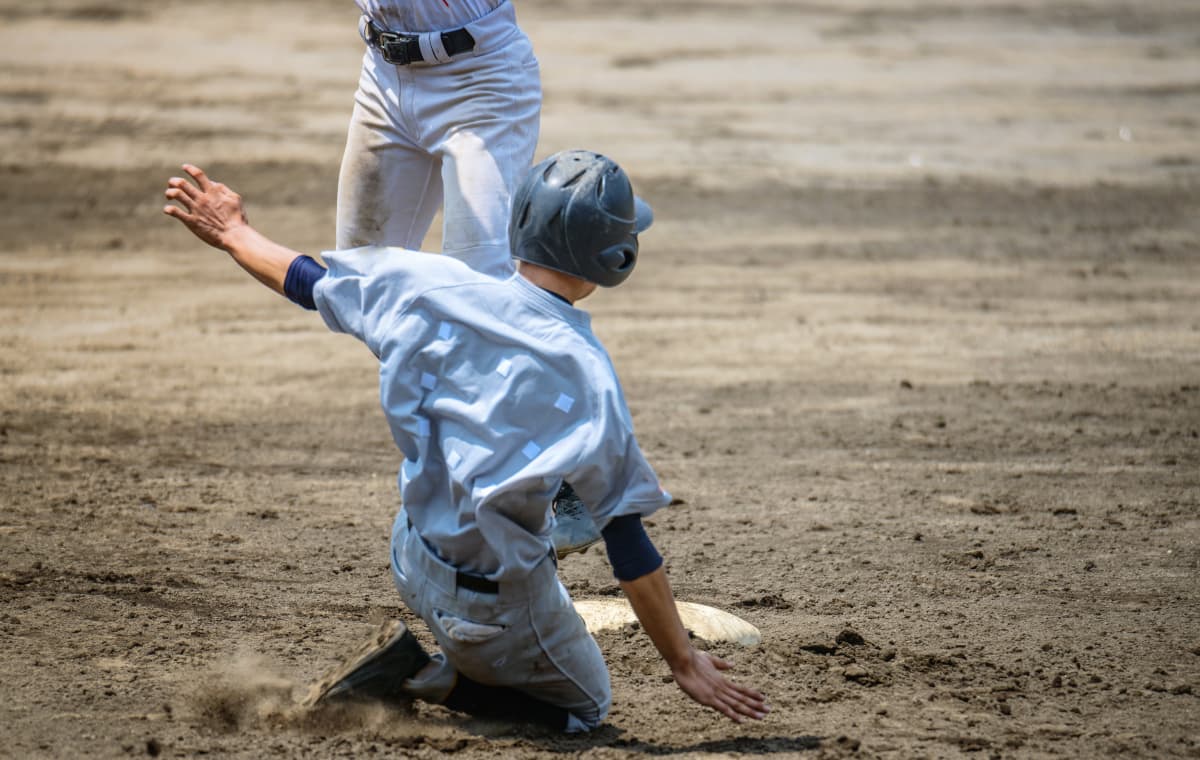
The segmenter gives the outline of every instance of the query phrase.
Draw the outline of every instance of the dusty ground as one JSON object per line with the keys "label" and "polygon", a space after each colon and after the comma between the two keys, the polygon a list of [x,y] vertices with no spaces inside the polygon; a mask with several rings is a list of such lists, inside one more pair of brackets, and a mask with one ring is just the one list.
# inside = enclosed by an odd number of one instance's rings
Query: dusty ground
{"label": "dusty ground", "polygon": [[[738,728],[684,701],[638,631],[602,635],[615,680],[615,710],[604,728],[583,739],[468,721],[438,709],[305,718],[288,707],[293,694],[398,607],[385,567],[397,461],[378,409],[371,355],[254,283],[159,214],[161,186],[181,160],[199,161],[245,193],[258,226],[292,246],[317,251],[331,244],[336,171],[359,53],[351,2],[104,2],[0,3],[0,683],[0,755],[12,757],[460,755],[482,757],[774,754],[808,757],[1200,757],[1200,8],[1190,1],[815,2],[519,2],[542,61],[546,98],[540,156],[575,144],[609,151],[626,165],[659,214],[633,281],[588,303],[626,383],[641,441],[679,502],[652,522],[680,597],[733,610],[762,628],[764,644],[748,651],[719,646],[775,705],[764,723]],[[562,576],[579,597],[615,593],[600,551],[564,562]]]}

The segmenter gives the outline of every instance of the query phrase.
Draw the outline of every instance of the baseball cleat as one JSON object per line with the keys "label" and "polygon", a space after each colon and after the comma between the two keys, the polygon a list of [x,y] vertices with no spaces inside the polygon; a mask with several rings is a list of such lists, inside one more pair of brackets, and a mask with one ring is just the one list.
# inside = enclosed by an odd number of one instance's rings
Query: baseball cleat
{"label": "baseball cleat", "polygon": [[551,533],[556,554],[559,559],[575,552],[583,552],[601,539],[601,535],[585,505],[570,485],[564,482],[554,500],[555,524]]}
{"label": "baseball cleat", "polygon": [[329,674],[311,688],[301,705],[309,707],[349,700],[409,701],[410,697],[402,688],[403,682],[419,672],[431,659],[416,639],[401,621],[390,621],[382,626],[371,641],[365,644],[345,663]]}

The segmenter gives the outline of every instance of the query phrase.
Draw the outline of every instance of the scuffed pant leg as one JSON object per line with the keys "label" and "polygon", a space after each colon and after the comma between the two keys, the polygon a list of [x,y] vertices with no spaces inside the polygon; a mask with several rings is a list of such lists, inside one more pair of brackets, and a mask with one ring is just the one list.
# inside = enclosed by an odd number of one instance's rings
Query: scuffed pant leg
{"label": "scuffed pant leg", "polygon": [[507,227],[510,210],[512,185],[478,134],[466,130],[452,135],[443,146],[442,161],[442,177],[445,201],[443,213],[443,253],[460,259],[476,270],[497,277],[506,278],[513,270],[507,236]]}
{"label": "scuffed pant leg", "polygon": [[535,138],[524,151],[507,143],[515,139],[512,135],[503,135],[488,142],[487,132],[518,130],[520,125],[513,124],[498,130],[495,125],[460,131],[450,136],[442,145],[442,179],[445,201],[443,216],[443,252],[461,259],[478,271],[498,277],[507,277],[513,270],[508,238],[508,231],[513,190],[530,166]]}
{"label": "scuffed pant leg", "polygon": [[564,709],[569,713],[566,730],[588,730],[599,726],[611,706],[611,684],[602,653],[574,608],[567,591],[558,580],[553,562],[546,560],[522,583],[503,588],[499,596],[454,587],[454,569],[436,558],[415,532],[408,529],[403,511],[393,526],[392,565],[393,577],[405,603],[426,622],[438,642],[449,665],[482,687],[495,687],[498,701],[503,698],[503,689],[514,689],[533,698]]}
{"label": "scuffed pant leg", "polygon": [[[513,271],[507,235],[513,191],[531,166],[538,140],[542,94],[539,69],[530,41],[521,33],[504,47],[481,55],[457,60],[438,68],[442,76],[419,80],[418,103],[426,107],[423,120],[428,148],[442,159],[442,179],[445,201],[443,211],[443,252],[461,259],[479,271],[505,277]],[[453,90],[464,78],[472,84],[464,91]]]}
{"label": "scuffed pant leg", "polygon": [[338,182],[335,246],[340,249],[374,245],[419,249],[442,201],[442,159],[420,147],[409,138],[399,120],[399,99],[408,85],[400,81],[390,66],[381,66],[369,57],[365,62],[348,131]]}

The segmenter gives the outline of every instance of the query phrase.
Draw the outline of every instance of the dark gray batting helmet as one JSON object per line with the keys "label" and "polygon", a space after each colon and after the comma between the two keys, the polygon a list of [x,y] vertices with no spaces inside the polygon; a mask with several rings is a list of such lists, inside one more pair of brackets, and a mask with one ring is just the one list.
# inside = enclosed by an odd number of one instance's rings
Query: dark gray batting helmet
{"label": "dark gray batting helmet", "polygon": [[617,286],[627,278],[635,266],[638,250],[637,234],[649,227],[652,220],[651,208],[634,194],[628,177],[616,163],[601,155],[583,150],[568,150],[556,154],[536,165],[524,179],[514,195],[509,230],[509,244],[514,258],[566,273],[605,287]]}

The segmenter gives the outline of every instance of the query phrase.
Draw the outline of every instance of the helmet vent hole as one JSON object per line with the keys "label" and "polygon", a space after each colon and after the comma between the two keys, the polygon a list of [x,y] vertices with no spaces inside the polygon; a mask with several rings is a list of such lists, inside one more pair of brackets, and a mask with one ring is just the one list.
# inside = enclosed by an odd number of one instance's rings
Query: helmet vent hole
{"label": "helmet vent hole", "polygon": [[569,187],[576,182],[582,177],[586,174],[586,170],[577,173],[572,176],[563,183],[562,187]]}

